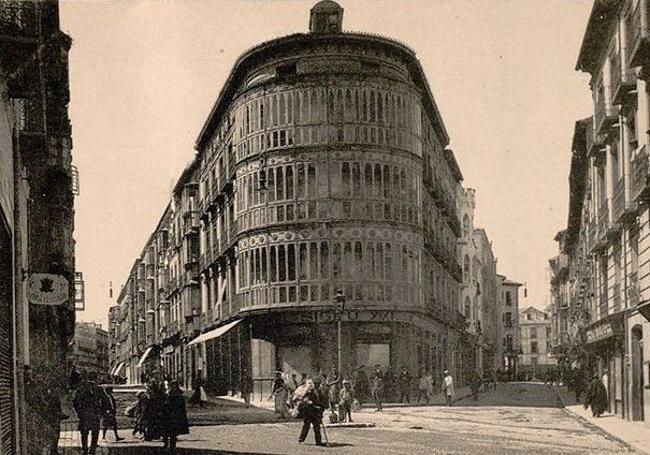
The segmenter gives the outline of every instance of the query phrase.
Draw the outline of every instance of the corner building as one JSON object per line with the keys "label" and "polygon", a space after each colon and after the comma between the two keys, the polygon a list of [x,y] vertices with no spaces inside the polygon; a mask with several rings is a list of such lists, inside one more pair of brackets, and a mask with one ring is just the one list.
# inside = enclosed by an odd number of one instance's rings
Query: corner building
{"label": "corner building", "polygon": [[310,33],[299,33],[266,42],[246,52],[236,63],[197,140],[199,176],[201,319],[204,332],[190,343],[195,370],[201,370],[209,390],[236,388],[243,368],[250,362],[255,386],[273,377],[273,370],[313,373],[337,365],[337,339],[334,297],[338,288],[345,292],[346,306],[342,316],[343,370],[378,364],[396,369],[406,364],[414,375],[425,370],[438,374],[445,368],[461,370],[460,343],[466,322],[458,310],[459,283],[463,273],[456,259],[456,243],[461,230],[456,208],[462,176],[448,143],[449,138],[415,52],[401,43],[376,35],[341,32],[343,10],[334,2],[322,1],[311,10]]}

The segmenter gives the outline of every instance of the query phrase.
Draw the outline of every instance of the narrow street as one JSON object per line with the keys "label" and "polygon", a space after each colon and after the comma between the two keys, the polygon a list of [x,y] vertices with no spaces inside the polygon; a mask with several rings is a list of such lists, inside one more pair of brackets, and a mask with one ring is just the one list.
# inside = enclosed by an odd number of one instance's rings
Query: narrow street
{"label": "narrow street", "polygon": [[[466,398],[450,408],[439,406],[388,407],[383,413],[375,413],[370,409],[354,414],[355,422],[376,424],[374,428],[345,428],[329,427],[327,431],[331,447],[326,448],[314,446],[313,434],[308,435],[307,444],[298,444],[297,439],[301,423],[252,424],[192,427],[190,436],[183,437],[179,444],[181,454],[305,454],[330,452],[340,454],[493,454],[497,455],[512,454],[542,455],[555,454],[612,454],[633,453],[630,449],[592,426],[583,423],[561,408],[555,390],[541,384],[514,383],[499,385],[496,391],[481,394],[478,403]],[[142,443],[130,438],[122,442],[102,447],[101,454],[138,454],[159,453],[161,443]],[[73,440],[67,439],[61,453],[70,455],[80,453],[79,449],[68,447]]]}

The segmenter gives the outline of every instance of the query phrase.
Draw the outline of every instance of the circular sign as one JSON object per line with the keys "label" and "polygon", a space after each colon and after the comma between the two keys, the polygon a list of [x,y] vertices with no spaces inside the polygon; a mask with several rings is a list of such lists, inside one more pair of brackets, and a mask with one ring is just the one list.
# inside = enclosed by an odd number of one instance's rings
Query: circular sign
{"label": "circular sign", "polygon": [[27,296],[29,301],[34,304],[43,305],[60,305],[66,302],[69,298],[69,284],[67,279],[61,275],[38,273],[30,275],[27,281]]}

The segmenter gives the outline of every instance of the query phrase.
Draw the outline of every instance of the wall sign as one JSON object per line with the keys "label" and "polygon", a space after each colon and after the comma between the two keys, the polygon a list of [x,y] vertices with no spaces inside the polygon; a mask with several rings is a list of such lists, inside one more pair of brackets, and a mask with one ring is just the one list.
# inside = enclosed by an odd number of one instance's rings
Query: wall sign
{"label": "wall sign", "polygon": [[69,300],[69,284],[67,279],[60,275],[39,273],[35,273],[30,275],[27,281],[27,295],[29,302],[39,305],[60,305]]}

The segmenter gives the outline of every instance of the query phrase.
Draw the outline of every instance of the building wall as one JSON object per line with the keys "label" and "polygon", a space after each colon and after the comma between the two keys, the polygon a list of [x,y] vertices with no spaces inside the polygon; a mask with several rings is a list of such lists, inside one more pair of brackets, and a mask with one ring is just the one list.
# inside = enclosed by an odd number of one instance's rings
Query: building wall
{"label": "building wall", "polygon": [[529,307],[519,313],[518,318],[522,353],[519,358],[519,372],[529,372],[540,379],[546,370],[557,363],[552,355],[551,348],[551,340],[552,336],[551,323],[548,313]]}

